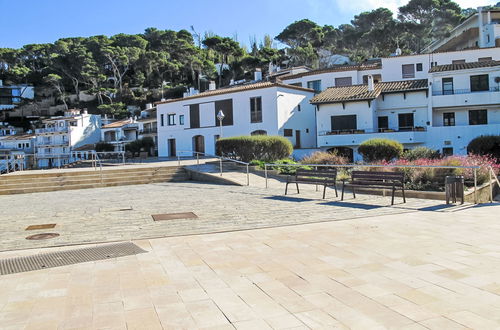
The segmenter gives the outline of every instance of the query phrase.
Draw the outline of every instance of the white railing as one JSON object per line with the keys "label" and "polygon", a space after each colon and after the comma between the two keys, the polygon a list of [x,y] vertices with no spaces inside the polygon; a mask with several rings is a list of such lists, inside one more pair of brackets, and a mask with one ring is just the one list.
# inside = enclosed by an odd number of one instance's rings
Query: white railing
{"label": "white railing", "polygon": [[23,171],[25,166],[25,159],[23,154],[17,154],[15,155],[6,155],[2,157],[0,157],[0,174],[7,174],[18,171]]}
{"label": "white railing", "polygon": [[46,128],[39,128],[35,129],[35,133],[39,134],[48,133],[54,133],[59,132],[64,133],[68,132],[69,128],[67,127],[50,127]]}
{"label": "white railing", "polygon": [[[347,168],[363,167],[366,168],[426,168],[449,169],[468,169],[473,170],[474,192],[474,203],[477,204],[477,192],[478,188],[477,183],[477,173],[478,169],[484,168],[484,166],[443,166],[421,165],[379,165],[357,164],[348,164],[344,165],[334,164],[281,164],[268,163],[264,164],[265,178],[265,187],[268,188],[268,167],[282,167],[286,166],[295,167],[303,166],[314,167],[324,167]],[[489,166],[488,169],[490,177],[490,201],[493,201],[493,187],[491,175],[493,174],[500,187],[500,183],[493,170],[491,166]]]}
{"label": "white railing", "polygon": [[219,168],[220,176],[223,176],[223,161],[227,161],[246,166],[246,176],[247,186],[250,185],[249,168],[249,163],[228,158],[215,155],[207,154],[203,152],[202,152],[179,150],[180,151],[176,151],[178,163],[179,167],[181,164],[181,155],[179,154],[191,154],[191,157],[195,157],[197,162],[197,166],[201,165],[200,164],[200,156],[205,157],[211,158],[215,158],[219,160]]}

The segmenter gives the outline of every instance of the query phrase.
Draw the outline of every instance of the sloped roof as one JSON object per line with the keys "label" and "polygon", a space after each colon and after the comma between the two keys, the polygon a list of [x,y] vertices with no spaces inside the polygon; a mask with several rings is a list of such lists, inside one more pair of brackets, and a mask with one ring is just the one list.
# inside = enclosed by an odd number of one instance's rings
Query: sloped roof
{"label": "sloped roof", "polygon": [[454,64],[440,65],[432,67],[429,72],[432,73],[437,72],[441,72],[461,70],[490,67],[500,66],[500,61],[490,60],[492,61],[486,61],[470,62]]}
{"label": "sloped roof", "polygon": [[132,123],[132,120],[129,118],[121,120],[102,126],[103,129],[110,128],[119,128],[127,125]]}
{"label": "sloped roof", "polygon": [[23,140],[35,138],[37,136],[30,134],[26,134],[22,135],[11,135],[0,137],[0,140]]}
{"label": "sloped roof", "polygon": [[241,85],[231,86],[214,90],[202,92],[202,93],[187,97],[169,100],[157,102],[154,104],[162,104],[183,101],[193,99],[206,97],[219,95],[233,93],[250,90],[267,88],[274,87],[280,87],[297,90],[310,92],[314,92],[314,90],[306,88],[295,86],[290,85],[279,82],[259,82],[257,83],[247,84]]}
{"label": "sloped roof", "polygon": [[382,68],[381,62],[377,62],[379,63],[368,64],[346,65],[338,66],[325,69],[314,70],[306,72],[289,75],[284,76],[280,79],[285,80],[289,80],[299,78],[306,76],[315,75],[319,74],[335,72],[354,71],[373,70]]}
{"label": "sloped roof", "polygon": [[412,80],[374,83],[374,90],[368,91],[368,84],[337,87],[332,87],[327,89],[313,98],[310,103],[315,104],[330,103],[334,103],[352,101],[373,100],[383,93],[405,92],[409,91],[426,90],[428,89],[428,83],[427,79],[423,79],[419,80]]}

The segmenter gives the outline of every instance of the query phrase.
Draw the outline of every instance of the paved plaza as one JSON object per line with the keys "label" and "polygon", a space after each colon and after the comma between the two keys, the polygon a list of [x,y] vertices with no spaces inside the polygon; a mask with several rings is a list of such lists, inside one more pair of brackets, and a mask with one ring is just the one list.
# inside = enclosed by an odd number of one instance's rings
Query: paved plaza
{"label": "paved plaza", "polygon": [[[16,274],[0,276],[0,328],[5,329],[302,329],[314,328],[365,329],[500,329],[500,243],[498,239],[500,205],[460,206],[444,207],[443,202],[409,199],[407,203],[390,206],[390,198],[364,195],[341,202],[330,189],[325,201],[312,185],[285,197],[281,186],[275,185],[266,190],[260,187],[223,186],[185,182],[7,196],[1,196],[2,209],[0,235],[1,247],[0,258],[79,248],[75,246],[39,248],[45,246],[130,240],[149,252],[132,256]],[[58,238],[44,241],[26,241],[26,225],[56,222],[53,232],[61,234]],[[151,213],[195,212],[199,219],[152,222]]]}

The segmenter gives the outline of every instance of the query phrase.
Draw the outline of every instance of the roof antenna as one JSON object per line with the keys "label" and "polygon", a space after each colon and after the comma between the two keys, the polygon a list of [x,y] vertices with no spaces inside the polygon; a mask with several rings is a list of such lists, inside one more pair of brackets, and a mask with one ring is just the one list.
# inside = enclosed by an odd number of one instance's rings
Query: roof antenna
{"label": "roof antenna", "polygon": [[402,53],[402,51],[399,46],[399,42],[398,37],[396,40],[397,44],[397,48],[395,52],[396,57],[397,56],[400,56]]}

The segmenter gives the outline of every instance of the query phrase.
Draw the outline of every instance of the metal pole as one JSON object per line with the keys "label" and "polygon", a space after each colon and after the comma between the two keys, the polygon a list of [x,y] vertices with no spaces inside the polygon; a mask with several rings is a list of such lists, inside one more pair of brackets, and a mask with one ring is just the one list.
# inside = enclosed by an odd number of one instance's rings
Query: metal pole
{"label": "metal pole", "polygon": [[489,177],[490,193],[490,203],[493,203],[493,187],[492,176],[492,172],[491,168],[488,169]]}
{"label": "metal pole", "polygon": [[180,166],[180,155],[177,155],[178,162],[178,166]]}
{"label": "metal pole", "polygon": [[196,152],[197,164],[197,169],[199,169],[199,154],[200,153]]}
{"label": "metal pole", "polygon": [[265,164],[265,188],[268,188],[268,179],[267,168],[267,164]]}
{"label": "metal pole", "polygon": [[249,186],[249,164],[246,165],[247,171],[247,186]]}
{"label": "metal pole", "polygon": [[222,176],[223,172],[222,165],[223,167],[222,161],[222,157],[219,157],[220,163],[219,165],[220,169],[220,176]]}
{"label": "metal pole", "polygon": [[477,168],[474,168],[474,173],[473,171],[474,175],[474,203],[477,204],[478,204],[477,197]]}
{"label": "metal pole", "polygon": [[9,174],[9,156],[6,156],[6,164],[7,174]]}
{"label": "metal pole", "polygon": [[120,152],[122,153],[122,164],[125,164],[125,152],[124,151]]}

